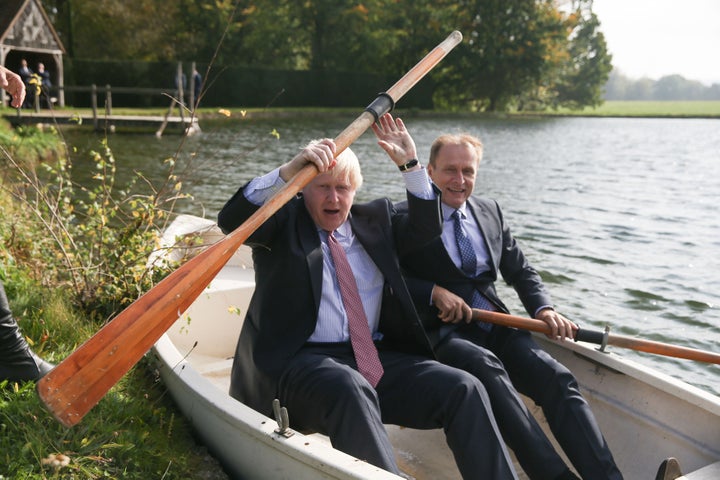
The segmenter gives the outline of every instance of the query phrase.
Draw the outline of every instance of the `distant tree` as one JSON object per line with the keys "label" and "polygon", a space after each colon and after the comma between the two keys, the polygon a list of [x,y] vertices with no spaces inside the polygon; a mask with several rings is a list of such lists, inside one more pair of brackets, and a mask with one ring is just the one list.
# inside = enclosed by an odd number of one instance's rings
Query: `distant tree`
{"label": "distant tree", "polygon": [[471,0],[459,3],[460,9],[458,22],[467,39],[450,62],[454,71],[447,73],[448,78],[453,78],[453,82],[444,86],[443,94],[445,99],[467,105],[479,110],[502,110],[521,94],[537,87],[548,66],[547,59],[553,48],[553,44],[564,36],[565,28],[559,16],[551,14],[555,9],[553,1],[519,0]]}
{"label": "distant tree", "polygon": [[176,5],[172,2],[163,2],[140,0],[125,0],[121,2],[114,0],[72,1],[71,20],[75,56],[80,58],[95,59],[132,60],[154,61],[175,57],[175,52],[171,43],[166,40],[172,35],[172,26],[177,14]]}
{"label": "distant tree", "polygon": [[720,84],[715,84],[708,87],[698,81],[687,79],[680,75],[670,75],[662,77],[658,80],[653,80],[649,78],[631,79],[615,68],[611,74],[605,88],[604,100],[643,100],[647,101],[652,100],[664,101],[673,100],[720,100]]}
{"label": "distant tree", "polygon": [[688,80],[680,75],[671,75],[662,77],[654,84],[654,98],[657,100],[701,100],[706,89],[704,85],[698,81]]}
{"label": "distant tree", "polygon": [[169,60],[197,61],[207,63],[214,59],[216,64],[224,64],[231,65],[237,63],[237,55],[242,43],[242,29],[244,24],[246,9],[241,1],[233,0],[175,0],[171,2],[159,2],[168,6],[172,3],[174,10],[172,24],[169,28],[169,34],[164,41],[169,44],[173,56],[162,59]]}
{"label": "distant tree", "polygon": [[627,91],[627,97],[624,99],[631,100],[652,100],[654,97],[654,80],[645,77],[631,83]]}
{"label": "distant tree", "polygon": [[557,94],[554,100],[554,105],[579,109],[586,106],[594,107],[602,103],[603,87],[607,82],[612,66],[611,62],[612,58],[607,50],[607,46],[603,33],[599,30],[600,24],[596,15],[591,12],[585,15],[579,14],[574,16],[577,22],[569,37],[567,62],[562,66],[558,81],[554,88]]}

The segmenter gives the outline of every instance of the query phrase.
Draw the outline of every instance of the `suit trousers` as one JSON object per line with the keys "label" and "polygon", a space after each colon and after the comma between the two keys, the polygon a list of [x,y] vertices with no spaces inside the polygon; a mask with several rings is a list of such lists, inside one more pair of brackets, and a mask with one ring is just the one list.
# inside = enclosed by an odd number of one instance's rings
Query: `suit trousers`
{"label": "suit trousers", "polygon": [[279,381],[278,396],[282,405],[287,407],[292,428],[313,430],[328,435],[334,447],[358,458],[395,473],[399,472],[384,423],[419,429],[443,428],[461,474],[465,479],[476,478],[511,479],[517,478],[492,413],[487,392],[477,379],[465,372],[423,357],[380,348],[378,352],[385,372],[375,390],[356,369],[351,346],[347,344],[308,344],[294,356]]}
{"label": "suit trousers", "polygon": [[[554,436],[583,480],[617,480],[623,478],[616,466],[614,460],[590,407],[582,395],[574,375],[564,366],[541,348],[527,331],[495,326],[489,334],[477,334],[478,329],[471,324],[459,329],[456,334],[484,347],[477,355],[482,357],[494,354],[500,361],[513,385],[518,392],[530,398],[542,409]],[[480,360],[484,363],[492,364],[496,361],[491,358]],[[484,383],[492,399],[494,392]]]}
{"label": "suit trousers", "polygon": [[480,346],[486,343],[488,333],[474,324],[462,326],[448,334],[435,349],[436,357],[441,362],[469,372],[481,381],[488,393],[496,420],[505,441],[514,452],[525,473],[533,480],[553,480],[567,470],[567,466],[523,401],[511,381],[502,362],[487,348]]}

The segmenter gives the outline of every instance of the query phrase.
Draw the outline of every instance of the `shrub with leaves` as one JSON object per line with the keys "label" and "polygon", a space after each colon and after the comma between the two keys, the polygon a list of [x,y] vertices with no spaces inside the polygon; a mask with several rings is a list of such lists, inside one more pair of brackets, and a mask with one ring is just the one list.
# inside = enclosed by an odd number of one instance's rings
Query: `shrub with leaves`
{"label": "shrub with leaves", "polygon": [[[171,212],[162,207],[172,206],[177,199],[182,197],[181,184],[172,171],[174,163],[170,161],[167,181],[160,189],[156,188],[139,173],[129,185],[119,188],[115,186],[116,162],[107,142],[103,140],[98,150],[90,153],[96,172],[87,186],[73,182],[71,162],[66,155],[53,162],[41,162],[36,168],[20,164],[7,154],[7,160],[15,170],[17,178],[12,184],[12,195],[23,204],[24,219],[10,225],[13,231],[5,240],[5,247],[12,257],[32,261],[37,278],[49,286],[65,285],[72,291],[75,304],[98,320],[106,320],[123,309],[148,289],[168,271],[161,268],[148,268],[147,261],[150,253],[158,248],[159,235]],[[21,232],[29,220],[36,225],[33,231]]]}

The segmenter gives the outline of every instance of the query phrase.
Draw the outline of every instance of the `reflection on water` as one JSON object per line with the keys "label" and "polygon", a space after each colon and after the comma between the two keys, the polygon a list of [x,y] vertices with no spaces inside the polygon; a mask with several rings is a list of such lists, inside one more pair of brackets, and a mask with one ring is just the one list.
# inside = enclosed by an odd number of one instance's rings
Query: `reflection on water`
{"label": "reflection on water", "polygon": [[[478,135],[484,141],[485,153],[476,184],[476,193],[496,198],[525,253],[544,278],[560,311],[584,326],[601,329],[608,323],[615,332],[716,352],[720,341],[720,224],[715,207],[720,190],[720,140],[718,120],[671,119],[589,119],[577,118],[492,120],[463,117],[404,118],[415,138],[421,158],[427,158],[430,142],[443,131],[465,131]],[[212,218],[242,183],[290,159],[310,138],[335,137],[353,118],[310,118],[302,119],[241,120],[231,123],[204,122],[202,135],[185,140],[179,156],[184,175],[184,187],[195,199],[180,206],[182,211]],[[164,159],[174,155],[181,140],[176,136],[127,135],[117,134],[108,138],[122,175],[129,176],[137,169],[150,178],[163,179],[165,174]],[[359,202],[385,195],[399,201],[404,195],[401,177],[368,132],[352,145],[362,163],[365,184],[358,194]],[[652,366],[720,395],[720,371],[718,366],[622,350],[618,352],[641,363]],[[98,145],[90,133],[67,133],[70,143],[82,150]],[[525,314],[513,291],[502,289],[504,298],[515,314]],[[83,157],[78,153],[74,170],[82,170]]]}

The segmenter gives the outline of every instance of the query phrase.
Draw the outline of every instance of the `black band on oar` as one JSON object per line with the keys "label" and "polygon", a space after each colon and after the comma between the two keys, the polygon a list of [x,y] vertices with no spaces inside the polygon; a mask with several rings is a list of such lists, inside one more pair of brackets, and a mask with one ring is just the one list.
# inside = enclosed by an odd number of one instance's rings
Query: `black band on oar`
{"label": "black band on oar", "polygon": [[608,336],[607,332],[596,331],[580,328],[576,333],[574,340],[579,341],[601,345],[606,345]]}
{"label": "black band on oar", "polygon": [[389,94],[385,92],[381,92],[378,96],[365,110],[373,115],[376,123],[381,116],[393,110],[395,103],[393,99]]}

